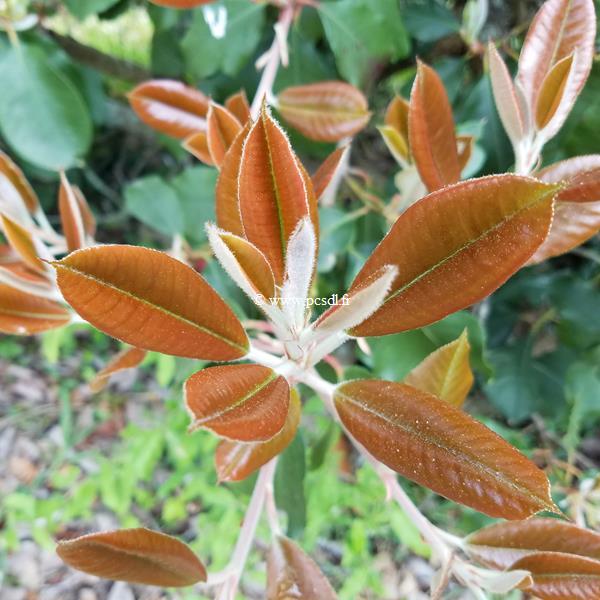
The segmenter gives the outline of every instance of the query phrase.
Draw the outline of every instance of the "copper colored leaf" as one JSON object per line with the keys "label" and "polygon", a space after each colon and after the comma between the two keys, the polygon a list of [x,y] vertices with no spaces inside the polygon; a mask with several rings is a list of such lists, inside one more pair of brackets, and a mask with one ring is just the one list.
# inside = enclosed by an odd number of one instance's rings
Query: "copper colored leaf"
{"label": "copper colored leaf", "polygon": [[240,236],[244,237],[244,229],[242,224],[238,197],[240,171],[242,162],[242,153],[251,125],[249,121],[233,143],[225,156],[217,182],[215,191],[216,203],[216,220],[220,228]]}
{"label": "copper colored leaf", "polygon": [[241,90],[241,91],[229,97],[225,102],[225,106],[238,120],[243,126],[251,119],[250,106],[245,91]]}
{"label": "copper colored leaf", "polygon": [[272,270],[263,254],[253,245],[243,238],[230,234],[221,234],[221,238],[234,255],[256,292],[262,295],[267,301],[275,296],[275,284]]}
{"label": "copper colored leaf", "polygon": [[343,384],[336,390],[334,399],[337,411],[345,427],[375,458],[402,475],[448,498],[491,516],[512,519],[523,519],[543,510],[558,512],[550,496],[549,483],[543,471],[499,436],[480,423],[453,406],[425,392],[404,384],[372,380],[361,380]]}
{"label": "copper colored leaf", "polygon": [[600,534],[557,519],[538,518],[519,521],[497,523],[480,530],[471,535],[467,539],[469,554],[485,565],[499,569],[506,569],[525,555],[541,552],[559,552],[580,555],[600,561]]}
{"label": "copper colored leaf", "polygon": [[92,238],[95,236],[96,230],[96,220],[92,212],[86,199],[81,190],[78,186],[71,186],[77,200],[82,218],[85,232]]}
{"label": "copper colored leaf", "polygon": [[337,177],[344,162],[345,156],[349,150],[348,146],[338,148],[331,153],[320,166],[312,178],[313,187],[316,198],[320,199],[323,195],[332,181]]}
{"label": "copper colored leaf", "polygon": [[555,64],[577,51],[573,84],[575,95],[579,93],[589,74],[592,63],[596,30],[596,17],[593,0],[548,0],[541,7],[531,24],[520,55],[517,79],[522,87],[525,100],[533,113],[545,78]]}
{"label": "copper colored leaf", "polygon": [[184,389],[185,404],[192,419],[190,432],[202,427],[209,429],[219,435],[236,441],[249,442],[267,441],[280,432],[284,425],[288,411],[290,392],[289,386],[285,378],[276,374],[272,369],[254,364],[243,364],[206,368],[194,374],[185,382]]}
{"label": "copper colored leaf", "polygon": [[537,129],[543,129],[554,119],[559,118],[562,124],[571,107],[559,110],[566,94],[568,94],[567,84],[571,71],[573,63],[574,55],[571,54],[556,63],[552,68],[544,80],[538,98],[535,113]]}
{"label": "copper colored leaf", "polygon": [[141,120],[154,129],[170,136],[181,139],[189,136],[198,131],[204,131],[206,127],[206,117],[209,106],[209,100],[202,92],[177,81],[169,80],[154,80],[139,84],[128,96],[131,106]]}
{"label": "copper colored leaf", "polygon": [[21,170],[11,159],[8,155],[0,151],[0,197],[6,193],[4,189],[7,185],[14,189],[20,197],[30,213],[35,213],[39,206],[39,201],[37,196]]}
{"label": "copper colored leaf", "polygon": [[31,295],[4,284],[0,284],[0,332],[8,334],[25,335],[30,335],[57,328],[67,324],[71,317],[70,312],[63,306],[53,301]]}
{"label": "copper colored leaf", "polygon": [[217,449],[215,456],[215,462],[219,481],[238,481],[243,480],[280,453],[291,443],[295,436],[300,420],[301,405],[299,397],[296,391],[292,390],[290,397],[289,408],[285,423],[281,431],[267,442],[249,443],[226,441],[221,442]]}
{"label": "copper colored leaf", "polygon": [[189,586],[201,581],[206,581],[207,575],[204,566],[187,545],[173,537],[143,528],[136,528],[90,534],[59,543],[56,550],[59,557],[67,564],[76,569],[102,578],[163,587],[176,587]]}
{"label": "copper colored leaf", "polygon": [[385,125],[387,126],[379,126],[378,129],[388,149],[397,162],[401,165],[407,164],[410,160],[410,151],[408,145],[408,140],[402,137],[395,128]]}
{"label": "copper colored leaf", "polygon": [[488,47],[488,54],[491,84],[497,110],[505,130],[513,144],[515,145],[525,136],[525,119],[521,109],[516,89],[511,76],[505,64],[494,45],[491,41]]}
{"label": "copper colored leaf", "polygon": [[409,133],[408,130],[408,122],[410,106],[406,100],[400,96],[396,95],[387,108],[384,119],[385,125],[393,128],[403,139],[408,146]]}
{"label": "copper colored leaf", "polygon": [[310,215],[309,193],[314,194],[310,180],[306,180],[303,170],[285,134],[271,116],[264,106],[260,116],[250,131],[244,145],[239,176],[239,206],[245,237],[261,250],[271,265],[277,284],[282,283],[287,242],[301,219]]}
{"label": "copper colored leaf", "polygon": [[102,331],[131,345],[144,349],[185,357],[212,360],[231,360],[245,356],[248,346],[247,337],[239,320],[220,297],[201,276],[188,266],[164,253],[142,247],[107,245],[80,250],[53,264],[57,272],[58,284],[67,302],[85,319]]}
{"label": "copper colored leaf", "polygon": [[206,131],[199,131],[185,138],[182,145],[185,149],[202,162],[210,166],[214,166],[214,162],[211,155],[208,145],[208,136]]}
{"label": "copper colored leaf", "polygon": [[61,172],[61,181],[59,193],[59,209],[63,232],[67,242],[67,248],[70,253],[85,246],[85,231],[83,219],[80,208],[80,204],[75,193],[64,172]]}
{"label": "copper colored leaf", "polygon": [[539,172],[536,176],[542,180],[551,183],[562,182],[564,187],[557,196],[554,217],[548,237],[532,256],[530,263],[538,263],[549,258],[565,253],[588,240],[600,230],[600,155],[588,155],[570,159],[556,163]]}
{"label": "copper colored leaf", "polygon": [[541,600],[591,600],[600,598],[600,561],[569,554],[550,552],[542,552],[524,557],[511,566],[511,569],[522,569],[530,572],[534,583],[524,589]]}
{"label": "copper colored leaf", "polygon": [[417,75],[411,93],[409,116],[409,134],[410,150],[422,180],[431,192],[460,180],[460,169],[452,110],[442,81],[435,71],[423,63],[419,61]]}
{"label": "copper colored leaf", "polygon": [[227,151],[243,127],[235,116],[228,109],[211,102],[207,117],[207,142],[212,160],[217,167],[220,167]]}
{"label": "copper colored leaf", "polygon": [[462,135],[457,137],[457,148],[459,164],[461,172],[465,169],[472,155],[474,143],[474,137],[469,135]]}
{"label": "copper colored leaf", "polygon": [[403,383],[407,384],[429,393],[460,408],[473,384],[474,380],[469,361],[470,347],[465,329],[459,338],[439,348],[428,356],[408,374]]}
{"label": "copper colored leaf", "polygon": [[278,95],[277,108],[286,121],[308,138],[318,141],[336,142],[355,135],[366,126],[371,116],[365,96],[355,87],[347,83],[339,81],[327,81],[286,88]]}
{"label": "copper colored leaf", "polygon": [[492,292],[525,263],[546,237],[552,218],[552,201],[559,186],[545,184],[530,178],[513,175],[498,175],[462,182],[430,194],[408,208],[398,219],[367,261],[352,285],[351,291],[385,264],[397,265],[399,272],[386,301],[379,310],[351,332],[357,336],[385,335],[424,326],[482,299]]}
{"label": "copper colored leaf", "polygon": [[44,263],[40,260],[35,243],[29,231],[6,215],[2,214],[1,217],[2,229],[7,240],[14,250],[28,267],[40,273],[44,273],[46,270]]}
{"label": "copper colored leaf", "polygon": [[288,600],[292,598],[301,598],[305,600],[335,600],[337,597],[330,583],[313,560],[294,542],[288,538],[281,536],[274,539],[268,556],[267,567],[267,600]]}
{"label": "copper colored leaf", "polygon": [[117,354],[102,370],[97,373],[93,380],[89,384],[92,391],[96,393],[100,391],[105,387],[112,375],[130,369],[137,367],[144,359],[146,355],[146,351],[135,347],[131,347],[125,349]]}

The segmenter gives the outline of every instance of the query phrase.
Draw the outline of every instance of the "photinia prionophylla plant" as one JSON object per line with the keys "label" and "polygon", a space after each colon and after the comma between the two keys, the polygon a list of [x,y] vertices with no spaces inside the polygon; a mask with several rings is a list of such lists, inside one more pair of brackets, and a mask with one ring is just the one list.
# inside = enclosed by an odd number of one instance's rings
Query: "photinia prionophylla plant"
{"label": "photinia prionophylla plant", "polygon": [[[267,563],[267,597],[273,600],[293,597],[324,600],[337,595],[312,558],[284,534],[273,490],[278,455],[289,446],[301,424],[303,387],[309,388],[322,399],[322,407],[381,478],[390,500],[399,504],[430,546],[438,571],[430,589],[438,599],[452,576],[479,597],[486,591],[503,595],[518,587],[540,598],[568,599],[600,597],[600,535],[562,520],[545,473],[504,439],[464,412],[463,405],[473,383],[468,332],[429,355],[400,382],[365,379],[330,382],[316,368],[343,344],[422,328],[486,298],[522,267],[570,251],[600,230],[600,155],[574,157],[541,169],[542,148],[561,128],[587,78],[593,58],[596,19],[593,0],[549,0],[541,7],[525,39],[514,81],[493,42],[489,44],[486,60],[499,115],[515,151],[515,172],[463,180],[472,155],[474,137],[457,134],[448,97],[440,76],[420,61],[410,98],[393,97],[379,131],[401,169],[396,179],[398,194],[389,202],[370,202],[390,222],[389,230],[333,306],[314,296],[320,238],[319,203],[331,202],[342,180],[352,187],[351,138],[368,125],[371,115],[364,93],[344,81],[326,81],[272,91],[278,69],[288,66],[287,38],[291,24],[308,2],[273,2],[280,12],[272,47],[257,61],[263,75],[251,104],[242,90],[220,105],[195,88],[173,80],[149,80],[129,92],[130,105],[145,124],[180,141],[188,152],[219,171],[216,187],[216,222],[204,225],[212,252],[225,272],[259,310],[263,319],[245,322],[187,261],[185,250],[176,243],[169,253],[141,247],[96,243],[94,218],[81,192],[60,172],[59,205],[62,235],[51,227],[31,186],[9,156],[0,154],[1,226],[6,242],[0,255],[0,331],[25,336],[83,321],[128,345],[92,380],[91,389],[100,390],[116,372],[138,366],[148,351],[214,363],[199,370],[184,383],[183,400],[190,416],[190,433],[203,428],[222,438],[214,456],[219,482],[236,482],[258,473],[254,489],[228,568],[211,573],[181,540],[143,528],[94,533],[59,543],[58,554],[71,567],[102,577],[165,587],[198,584],[222,600],[234,600],[262,513],[266,515],[273,537]],[[400,485],[397,474],[490,517],[506,519],[461,539],[436,527],[421,513]],[[311,177],[301,162],[274,114],[310,140],[337,143],[337,147]],[[183,10],[208,3],[202,0],[153,0],[155,4]]]}

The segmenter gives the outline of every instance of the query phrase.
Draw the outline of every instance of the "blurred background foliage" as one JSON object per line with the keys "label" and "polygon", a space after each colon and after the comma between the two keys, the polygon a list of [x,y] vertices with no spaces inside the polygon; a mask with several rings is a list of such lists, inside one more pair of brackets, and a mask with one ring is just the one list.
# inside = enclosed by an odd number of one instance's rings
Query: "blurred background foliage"
{"label": "blurred background foliage", "polygon": [[[0,146],[22,166],[50,215],[56,215],[57,166],[69,164],[69,178],[81,187],[99,221],[99,240],[168,248],[174,234],[182,233],[199,257],[197,266],[243,317],[256,318],[254,311],[210,258],[202,223],[214,218],[213,195],[217,171],[196,163],[175,141],[149,130],[131,112],[125,96],[139,82],[158,77],[176,78],[198,87],[219,102],[242,87],[251,98],[258,82],[254,61],[270,46],[276,10],[265,3],[227,0],[190,11],[173,11],[135,0],[0,0],[0,15],[16,21],[19,49],[14,49],[15,32],[0,32]],[[0,456],[10,456],[0,472],[0,581],[7,588],[20,585],[11,561],[28,539],[48,550],[68,525],[82,531],[107,525],[148,525],[195,540],[193,547],[217,569],[227,562],[252,485],[217,485],[211,456],[215,441],[208,433],[186,434],[187,418],[181,404],[181,382],[198,366],[188,361],[150,354],[139,373],[92,397],[84,386],[118,346],[82,325],[45,334],[39,341],[0,337]],[[468,328],[477,385],[467,409],[549,470],[564,511],[587,510],[593,526],[600,518],[593,497],[600,458],[600,318],[600,247],[597,238],[572,253],[522,271],[485,302],[423,329],[368,341],[369,349],[347,344],[337,355],[347,377],[376,376],[398,380],[427,355]],[[394,192],[395,166],[375,128],[394,92],[408,96],[418,56],[436,68],[447,86],[459,131],[478,136],[472,175],[509,171],[514,159],[494,106],[481,43],[494,38],[515,58],[530,19],[541,2],[490,0],[488,19],[478,25],[460,0],[323,0],[317,7],[306,7],[290,33],[290,65],[279,73],[274,89],[326,79],[344,79],[365,90],[374,114],[372,125],[354,141],[352,158],[361,186],[342,186],[336,205],[322,208],[319,296],[343,291],[386,229],[385,219],[363,207],[367,193],[387,200]],[[411,524],[397,507],[384,505],[384,490],[369,468],[359,465],[320,412],[318,402],[308,397],[304,433],[282,457],[291,466],[278,484],[279,503],[288,513],[288,529],[318,560],[344,598],[398,598],[407,572],[399,567],[429,553]],[[545,164],[578,154],[600,153],[600,64],[596,61],[589,80],[562,132],[546,147]],[[409,484],[412,495],[427,514],[448,530],[466,535],[487,519]],[[292,142],[311,172],[333,147],[312,142],[290,130]],[[248,598],[265,580],[256,563],[244,582]],[[39,394],[28,397],[21,387],[29,376],[43,382]],[[219,33],[219,20],[227,14],[226,30]],[[324,375],[334,380],[334,370],[325,366]],[[14,52],[23,52],[25,61],[15,61]]]}

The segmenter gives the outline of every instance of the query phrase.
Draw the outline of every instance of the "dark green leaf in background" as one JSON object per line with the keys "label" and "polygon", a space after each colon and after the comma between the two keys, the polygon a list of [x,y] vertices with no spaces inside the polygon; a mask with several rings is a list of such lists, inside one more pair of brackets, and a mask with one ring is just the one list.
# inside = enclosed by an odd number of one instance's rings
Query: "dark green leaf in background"
{"label": "dark green leaf in background", "polygon": [[406,26],[412,37],[422,42],[433,42],[443,37],[456,33],[460,30],[460,23],[452,11],[446,6],[435,0],[412,0],[404,3],[402,12]]}
{"label": "dark green leaf in background", "polygon": [[306,524],[306,501],[304,488],[306,468],[306,461],[305,446],[300,432],[299,431],[293,441],[279,457],[274,484],[275,499],[278,507],[286,512],[288,516],[288,523],[287,534],[291,537],[298,537],[304,529]]}
{"label": "dark green leaf in background", "polygon": [[69,11],[72,15],[81,20],[91,15],[100,13],[110,8],[119,2],[119,0],[64,0]]}
{"label": "dark green leaf in background", "polygon": [[67,78],[49,64],[47,57],[40,49],[22,44],[19,48],[6,51],[0,61],[0,78],[2,85],[0,96],[0,131],[5,140],[18,155],[37,166],[52,170],[72,167],[88,150],[92,136],[92,124],[89,112],[79,92]]}

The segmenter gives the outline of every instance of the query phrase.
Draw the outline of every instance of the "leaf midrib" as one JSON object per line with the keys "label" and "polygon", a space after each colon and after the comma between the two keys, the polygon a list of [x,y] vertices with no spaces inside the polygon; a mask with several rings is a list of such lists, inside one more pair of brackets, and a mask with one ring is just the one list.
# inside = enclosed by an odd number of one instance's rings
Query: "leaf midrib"
{"label": "leaf midrib", "polygon": [[416,431],[405,424],[397,421],[392,421],[384,415],[338,390],[337,394],[364,411],[373,415],[378,418],[399,428],[411,436],[431,445],[435,446],[441,450],[447,452],[456,458],[463,458],[463,462],[467,463],[476,470],[482,471],[493,476],[517,491],[520,495],[525,496],[525,501],[532,496],[540,502],[542,507],[555,512],[547,502],[532,491],[506,478],[503,473],[474,460],[473,457],[466,454],[460,454],[458,451],[441,444],[430,437]]}
{"label": "leaf midrib", "polygon": [[132,293],[122,289],[104,280],[60,262],[56,262],[52,264],[58,269],[63,269],[92,281],[100,285],[110,289],[122,295],[147,306],[196,329],[238,350],[242,350],[246,355],[247,351],[247,347],[240,345],[216,332],[205,327],[171,311],[164,307],[153,303]]}

